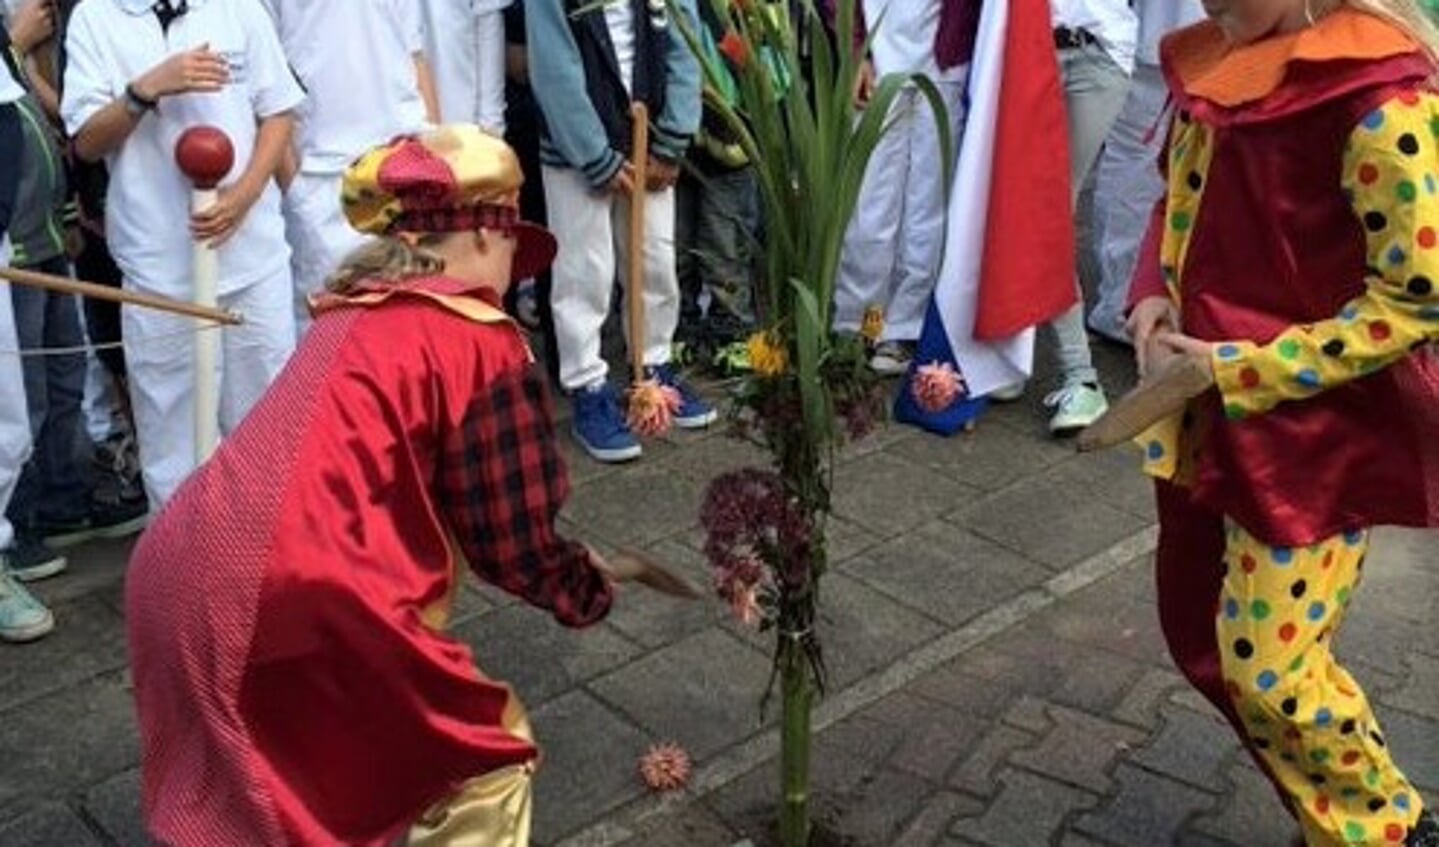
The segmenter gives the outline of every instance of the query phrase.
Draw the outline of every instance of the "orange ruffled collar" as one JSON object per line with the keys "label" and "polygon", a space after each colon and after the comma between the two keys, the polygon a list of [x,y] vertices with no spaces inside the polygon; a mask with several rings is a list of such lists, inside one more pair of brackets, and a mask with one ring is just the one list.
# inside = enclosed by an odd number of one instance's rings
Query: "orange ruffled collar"
{"label": "orange ruffled collar", "polygon": [[1304,30],[1236,47],[1230,43],[1218,25],[1208,20],[1171,35],[1163,45],[1164,61],[1186,94],[1229,109],[1259,101],[1281,87],[1291,62],[1321,63],[1342,60],[1379,60],[1415,53],[1421,49],[1417,41],[1393,25],[1373,15],[1342,7]]}

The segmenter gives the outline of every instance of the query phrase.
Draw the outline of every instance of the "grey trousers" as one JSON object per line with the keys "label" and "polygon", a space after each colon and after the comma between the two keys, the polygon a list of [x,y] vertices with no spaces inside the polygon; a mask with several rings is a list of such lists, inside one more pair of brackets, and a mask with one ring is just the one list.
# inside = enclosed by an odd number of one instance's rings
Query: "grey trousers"
{"label": "grey trousers", "polygon": [[[1130,84],[1129,75],[1096,43],[1059,51],[1059,58],[1067,99],[1073,191],[1072,203],[1076,208],[1079,194],[1127,98]],[[1098,383],[1098,375],[1093,364],[1084,318],[1084,297],[1081,290],[1078,303],[1049,324],[1057,343],[1063,384]]]}

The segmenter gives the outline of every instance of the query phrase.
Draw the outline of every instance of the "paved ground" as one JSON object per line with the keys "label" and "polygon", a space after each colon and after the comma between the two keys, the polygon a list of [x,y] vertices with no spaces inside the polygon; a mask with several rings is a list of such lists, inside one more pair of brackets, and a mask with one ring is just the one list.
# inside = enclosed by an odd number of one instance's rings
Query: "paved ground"
{"label": "paved ground", "polygon": [[[1159,642],[1147,562],[1155,534],[1147,488],[1125,454],[1080,457],[1042,437],[1038,409],[1023,405],[998,410],[973,436],[945,441],[896,427],[845,453],[838,475],[835,570],[826,580],[824,635],[835,689],[821,707],[816,767],[817,816],[856,845],[895,845],[1285,847],[1292,829],[1260,779],[1204,705],[1184,691]],[[473,645],[486,671],[513,682],[532,711],[549,757],[538,784],[537,839],[540,844],[725,847],[746,838],[763,845],[775,779],[773,722],[760,723],[758,704],[767,671],[767,643],[727,621],[717,603],[684,606],[628,591],[609,621],[585,633],[571,633],[487,590],[466,592],[454,634]],[[80,550],[71,574],[39,587],[60,618],[59,632],[38,645],[0,650],[0,846],[143,845],[137,811],[137,751],[127,678],[121,602],[124,549],[112,547]],[[1433,795],[1439,788],[1439,573],[1431,537],[1393,532],[1383,537],[1340,648],[1380,705],[1389,736],[1414,779]],[[761,458],[718,434],[656,442],[641,463],[618,470],[575,459],[576,495],[564,518],[571,533],[604,546],[641,544],[704,579],[694,514],[705,483],[716,472]],[[678,740],[700,763],[692,793],[664,799],[646,796],[635,775],[635,759],[655,740]],[[1110,353],[1105,370],[1118,374],[1120,358]]]}

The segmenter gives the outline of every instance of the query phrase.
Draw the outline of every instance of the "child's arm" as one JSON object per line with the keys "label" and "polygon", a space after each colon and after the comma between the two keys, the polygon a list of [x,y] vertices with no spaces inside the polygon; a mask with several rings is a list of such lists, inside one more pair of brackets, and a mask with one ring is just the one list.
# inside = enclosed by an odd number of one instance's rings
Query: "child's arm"
{"label": "child's arm", "polygon": [[1216,345],[1213,354],[1215,377],[1230,416],[1236,418],[1262,413],[1285,401],[1301,400],[1375,372],[1403,358],[1414,349],[1439,338],[1439,180],[1431,169],[1439,152],[1433,127],[1439,126],[1439,96],[1415,93],[1392,100],[1370,115],[1352,132],[1344,160],[1343,187],[1365,229],[1367,253],[1366,291],[1345,305],[1337,317],[1310,325],[1292,327],[1265,345],[1239,342]]}
{"label": "child's arm", "polygon": [[[701,71],[698,61],[685,40],[679,22],[671,22],[667,31],[668,47],[666,58],[666,91],[664,108],[655,119],[651,134],[651,152],[663,161],[674,163],[683,158],[693,137],[699,128],[702,114]],[[681,14],[693,32],[698,32],[700,25],[695,5],[696,0],[677,0],[673,6],[673,14]]]}
{"label": "child's arm", "polygon": [[[568,9],[565,0],[525,0],[525,19],[529,54],[536,59],[528,64],[531,88],[543,114],[549,138],[566,162],[581,173],[593,188],[599,189],[609,185],[621,171],[625,163],[624,157],[611,147],[603,124],[595,111],[586,87],[586,77],[575,38],[568,21]],[[584,14],[603,14],[593,9]]]}
{"label": "child's arm", "polygon": [[470,399],[461,424],[447,434],[437,475],[444,512],[475,574],[538,607],[551,611],[559,622],[570,627],[584,627],[603,618],[613,602],[610,581],[593,563],[585,545],[559,537],[554,522],[570,490],[543,384],[534,367],[513,367],[502,373]]}

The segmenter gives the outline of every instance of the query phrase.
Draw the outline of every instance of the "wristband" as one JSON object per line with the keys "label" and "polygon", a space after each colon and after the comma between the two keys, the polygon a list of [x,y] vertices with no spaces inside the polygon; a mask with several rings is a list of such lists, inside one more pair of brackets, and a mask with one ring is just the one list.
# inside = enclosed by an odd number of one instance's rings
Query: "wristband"
{"label": "wristband", "polygon": [[137,117],[141,116],[145,113],[157,109],[158,101],[145,98],[139,94],[133,83],[126,86],[124,95],[126,108],[133,115]]}

